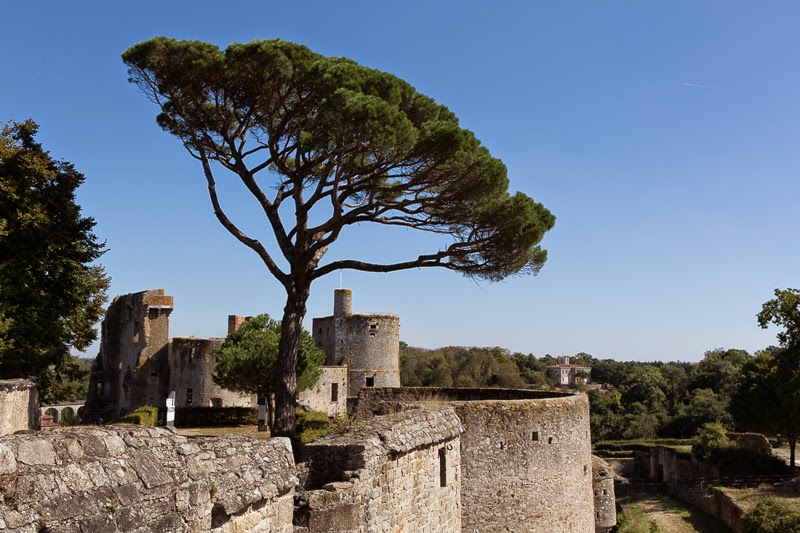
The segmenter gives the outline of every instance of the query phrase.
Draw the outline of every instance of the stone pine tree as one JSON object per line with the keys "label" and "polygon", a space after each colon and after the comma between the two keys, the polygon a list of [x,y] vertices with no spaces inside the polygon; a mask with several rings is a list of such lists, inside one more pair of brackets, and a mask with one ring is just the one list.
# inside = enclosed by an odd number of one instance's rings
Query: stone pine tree
{"label": "stone pine tree", "polygon": [[[410,268],[442,267],[487,280],[499,280],[516,273],[536,273],[546,260],[546,252],[538,244],[546,231],[554,227],[554,215],[522,193],[510,194],[504,163],[492,157],[471,132],[460,127],[456,115],[395,76],[365,67],[347,59],[320,56],[304,46],[280,40],[233,44],[223,51],[211,44],[157,37],[131,47],[123,55],[131,80],[160,110],[157,120],[162,128],[177,137],[201,166],[215,215],[228,232],[255,252],[286,291],[276,382],[277,435],[290,435],[294,433],[295,375],[301,328],[312,281],[343,268],[371,272],[391,272]],[[371,223],[439,234],[448,242],[439,248],[403,260],[378,263],[349,257],[324,262],[329,247],[350,227]],[[221,171],[233,174],[256,200],[263,215],[271,245],[246,232],[228,215],[239,207],[225,207],[216,190]]]}
{"label": "stone pine tree", "polygon": [[75,200],[76,189],[83,183],[85,177],[68,162],[55,160],[34,140],[38,127],[32,120],[20,123],[10,122],[0,131],[0,378],[36,378],[44,402],[59,401],[57,383],[68,374],[72,374],[76,363],[70,355],[70,348],[84,349],[97,337],[93,326],[101,317],[109,281],[102,266],[94,263],[105,251],[105,245],[99,242],[93,232],[94,219],[83,216]]}
{"label": "stone pine tree", "polygon": [[[272,319],[265,313],[244,322],[238,329],[227,336],[222,346],[216,355],[216,371],[213,377],[215,382],[225,388],[255,394],[266,402],[267,410],[267,420],[271,430],[274,425],[274,386],[281,330],[281,323]],[[310,333],[302,329],[296,372],[298,392],[314,386],[321,374],[321,366],[326,356],[316,345]]]}

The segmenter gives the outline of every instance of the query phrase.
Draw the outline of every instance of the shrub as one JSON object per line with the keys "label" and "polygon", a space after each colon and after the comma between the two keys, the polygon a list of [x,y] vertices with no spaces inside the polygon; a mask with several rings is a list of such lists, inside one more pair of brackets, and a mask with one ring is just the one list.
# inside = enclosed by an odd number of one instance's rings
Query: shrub
{"label": "shrub", "polygon": [[765,475],[784,474],[789,469],[781,458],[766,454],[750,448],[741,447],[734,445],[724,447],[715,449],[710,452],[709,461],[717,466],[720,475],[727,476],[758,475]]}
{"label": "shrub", "polygon": [[143,426],[156,426],[158,423],[158,419],[159,411],[157,407],[151,406],[141,406],[133,412],[120,418],[118,422],[138,425]]}
{"label": "shrub", "polygon": [[783,533],[800,531],[800,513],[785,502],[772,498],[765,498],[758,503],[749,511],[742,516],[743,533]]}
{"label": "shrub", "polygon": [[723,448],[729,447],[730,443],[725,428],[719,423],[707,423],[699,430],[692,448],[692,453],[701,460],[709,460],[713,451]]}
{"label": "shrub", "polygon": [[296,435],[292,442],[292,446],[296,462],[301,462],[303,455],[303,449],[305,445],[329,433],[331,424],[328,416],[325,412],[309,411],[299,407],[296,410]]}

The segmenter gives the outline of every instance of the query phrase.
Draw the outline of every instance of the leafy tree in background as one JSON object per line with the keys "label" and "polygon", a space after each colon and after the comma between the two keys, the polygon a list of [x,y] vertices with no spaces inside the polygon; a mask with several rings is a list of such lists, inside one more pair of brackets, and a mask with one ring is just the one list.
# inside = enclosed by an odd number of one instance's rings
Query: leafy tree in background
{"label": "leafy tree in background", "polygon": [[689,382],[689,378],[684,368],[676,364],[669,363],[662,366],[660,370],[665,383],[665,392],[669,411],[671,415],[675,415],[678,407],[685,399]]}
{"label": "leafy tree in background", "polygon": [[761,386],[766,390],[759,392],[753,391],[755,395],[763,394],[765,396],[775,393],[778,397],[774,408],[764,413],[773,413],[780,417],[790,449],[790,465],[795,466],[795,451],[797,439],[800,432],[800,290],[790,288],[783,290],[776,288],[774,292],[775,298],[764,303],[757,319],[760,326],[765,329],[773,324],[785,329],[777,334],[782,350],[775,353],[770,372],[772,379],[766,379]]}
{"label": "leafy tree in background", "polygon": [[67,398],[72,393],[54,385],[74,373],[76,362],[69,349],[85,350],[97,336],[93,327],[102,314],[109,282],[103,267],[94,263],[106,250],[93,233],[94,219],[81,216],[81,209],[75,202],[75,192],[85,179],[69,162],[55,160],[34,140],[39,127],[32,121],[7,123],[0,133],[0,378],[31,378],[38,381],[42,403],[53,403]]}
{"label": "leafy tree in background", "polygon": [[[312,281],[337,270],[350,269],[371,272],[388,272],[421,267],[441,267],[493,282],[518,273],[537,273],[546,260],[546,252],[537,245],[556,220],[548,210],[521,193],[509,195],[505,166],[485,149],[471,132],[460,127],[456,116],[400,79],[343,58],[324,57],[303,46],[279,40],[230,45],[225,51],[206,43],[157,37],[133,46],[122,55],[132,81],[160,110],[158,125],[180,139],[190,154],[201,163],[215,216],[234,237],[257,253],[270,273],[281,283],[286,293],[275,385],[278,435],[294,435],[295,375],[302,325]],[[322,257],[347,228],[368,222],[438,234],[450,241],[438,250],[394,262],[381,263],[343,258],[325,263]],[[223,207],[216,188],[219,169],[233,173],[258,202],[275,246],[269,247],[237,226]]]}
{"label": "leafy tree in background", "polygon": [[778,409],[781,402],[779,395],[779,382],[777,358],[783,350],[774,346],[757,352],[742,367],[737,389],[730,402],[730,410],[738,428],[759,432],[769,435],[775,435],[785,431],[785,421]]}
{"label": "leafy tree in background", "polygon": [[737,349],[726,349],[719,348],[706,352],[703,359],[693,368],[690,378],[690,385],[692,389],[710,389],[728,398],[734,391],[741,368],[750,356],[746,351]]}
{"label": "leafy tree in background", "polygon": [[[269,422],[273,421],[274,404],[272,400],[274,391],[272,387],[275,380],[281,329],[280,322],[273,320],[266,313],[252,318],[241,325],[236,331],[229,334],[216,356],[216,372],[213,378],[216,383],[225,388],[253,394],[267,399]],[[325,357],[324,353],[317,347],[310,333],[302,329],[296,379],[298,391],[312,387],[318,380]]]}

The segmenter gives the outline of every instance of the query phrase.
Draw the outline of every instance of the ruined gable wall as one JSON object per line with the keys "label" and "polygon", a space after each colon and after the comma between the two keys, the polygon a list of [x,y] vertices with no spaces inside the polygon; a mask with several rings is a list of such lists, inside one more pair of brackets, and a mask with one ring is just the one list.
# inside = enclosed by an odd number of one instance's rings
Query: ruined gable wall
{"label": "ruined gable wall", "polygon": [[100,352],[93,364],[84,417],[85,421],[108,420],[114,419],[143,405],[157,405],[164,393],[168,379],[164,374],[169,336],[169,316],[173,307],[173,297],[165,295],[163,288],[124,295],[115,298],[107,311],[101,327],[101,343]]}
{"label": "ruined gable wall", "polygon": [[39,415],[38,392],[34,383],[30,381],[21,379],[0,380],[0,436],[11,434],[19,430],[38,429],[39,425]]}
{"label": "ruined gable wall", "polygon": [[100,428],[80,428],[0,437],[0,528],[34,533],[44,529],[67,533],[83,531],[253,531],[292,532],[293,490],[297,480],[290,445],[286,439],[262,439],[240,436],[188,440],[166,429],[129,426],[109,426]]}
{"label": "ruined gable wall", "polygon": [[327,437],[306,446],[309,473],[305,491],[301,496],[305,510],[300,520],[309,533],[332,531],[346,533],[382,531],[433,531],[444,533],[461,531],[460,494],[461,485],[459,439],[462,427],[451,408],[420,410],[371,419],[367,428],[353,434]]}
{"label": "ruined gable wall", "polygon": [[[237,392],[222,388],[213,381],[216,362],[216,354],[222,346],[224,339],[215,338],[207,339],[188,337],[176,337],[171,340],[169,348],[169,391],[176,391],[176,406],[211,406],[234,407],[252,407],[256,406],[255,395]],[[190,389],[191,391],[191,403],[187,402]]]}

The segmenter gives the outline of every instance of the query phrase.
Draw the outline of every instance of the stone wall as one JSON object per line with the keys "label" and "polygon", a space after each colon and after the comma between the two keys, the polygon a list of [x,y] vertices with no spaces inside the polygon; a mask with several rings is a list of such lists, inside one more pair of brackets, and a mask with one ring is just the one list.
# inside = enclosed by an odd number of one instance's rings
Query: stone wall
{"label": "stone wall", "polygon": [[284,439],[263,439],[239,436],[188,440],[166,429],[129,426],[108,426],[95,428],[80,428],[0,437],[0,530],[36,533],[43,531],[74,533],[90,531],[174,532],[183,531],[251,531],[292,532],[293,493],[297,480],[290,444]]}
{"label": "stone wall", "polygon": [[0,436],[10,434],[20,430],[38,429],[40,412],[38,401],[38,394],[35,384],[29,380],[15,379],[13,380],[0,380]]}
{"label": "stone wall", "polygon": [[461,437],[462,497],[462,530],[466,532],[525,531],[545,531],[556,533],[593,531],[595,527],[593,504],[588,400],[584,394],[572,394],[494,389],[429,389],[423,388],[365,389],[361,391],[354,409],[363,416],[402,409],[416,397],[418,402],[452,406],[465,429]]}
{"label": "stone wall", "polygon": [[167,354],[169,335],[169,316],[173,308],[173,297],[165,295],[163,288],[119,296],[111,304],[102,323],[100,352],[93,364],[84,416],[84,421],[112,420],[130,412],[143,405],[159,405],[166,396],[169,382]]}
{"label": "stone wall", "polygon": [[757,433],[728,432],[727,435],[729,439],[741,447],[752,449],[767,455],[772,455],[772,447],[767,438],[763,434]]}
{"label": "stone wall", "polygon": [[339,366],[322,366],[322,372],[316,384],[312,388],[298,392],[298,404],[308,410],[324,412],[332,417],[347,413],[347,384],[348,368]]}
{"label": "stone wall", "polygon": [[650,448],[650,468],[649,477],[652,481],[668,483],[674,483],[678,482],[677,454],[676,450],[672,448],[660,446],[654,446]]}
{"label": "stone wall", "polygon": [[316,532],[362,533],[382,531],[432,531],[444,533],[461,531],[460,490],[462,482],[459,448],[459,435],[463,429],[452,408],[416,410],[370,419],[368,427],[352,434],[326,437],[306,446],[308,473],[297,516],[298,531]]}
{"label": "stone wall", "polygon": [[718,519],[728,526],[735,533],[742,533],[744,530],[741,519],[745,511],[727,494],[721,490],[710,492],[696,490],[690,487],[678,485],[671,485],[666,488],[669,495]]}
{"label": "stone wall", "polygon": [[213,381],[217,354],[225,339],[217,338],[174,337],[170,342],[169,349],[169,391],[176,391],[176,406],[247,407],[254,407],[256,403],[255,395],[237,392],[222,388]]}
{"label": "stone wall", "polygon": [[616,501],[614,487],[614,474],[611,466],[605,460],[592,456],[592,483],[594,495],[595,529],[595,533],[608,533],[616,524]]}

